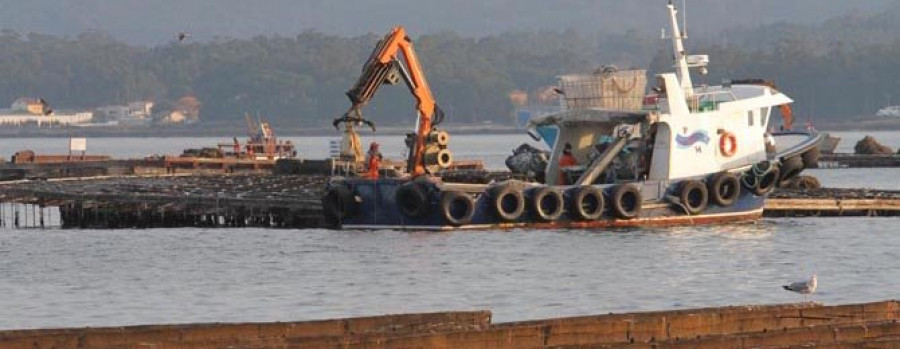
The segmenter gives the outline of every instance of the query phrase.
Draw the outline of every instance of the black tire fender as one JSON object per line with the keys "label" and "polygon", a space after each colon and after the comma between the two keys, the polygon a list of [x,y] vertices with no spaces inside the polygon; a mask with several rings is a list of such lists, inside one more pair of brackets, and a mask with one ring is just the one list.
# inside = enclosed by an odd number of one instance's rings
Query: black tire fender
{"label": "black tire fender", "polygon": [[728,207],[734,204],[740,196],[741,192],[741,187],[740,179],[734,174],[724,172],[715,174],[708,184],[708,189],[710,201],[715,204],[724,207]]}
{"label": "black tire fender", "polygon": [[490,201],[493,211],[501,220],[509,222],[517,220],[525,212],[525,199],[521,190],[510,185],[502,185],[495,188],[491,191],[491,197]]}
{"label": "black tire fender", "polygon": [[696,215],[703,212],[707,208],[709,196],[708,188],[700,181],[696,180],[688,180],[682,182],[679,187],[679,199],[689,215]]}
{"label": "black tire fender", "polygon": [[407,217],[418,218],[423,217],[428,214],[430,210],[429,199],[429,193],[424,184],[416,181],[412,181],[399,186],[395,193],[395,198],[396,204],[401,213]]}
{"label": "black tire fender", "polygon": [[809,150],[808,150],[801,155],[802,160],[804,168],[818,168],[818,161],[820,157],[821,153],[819,147],[815,147]]}
{"label": "black tire fender", "polygon": [[759,179],[759,184],[753,189],[754,193],[758,196],[763,196],[769,193],[776,187],[779,182],[780,170],[778,167],[772,167],[769,171],[762,175]]}
{"label": "black tire fender", "polygon": [[562,216],[565,208],[565,202],[562,193],[557,189],[550,187],[541,187],[534,190],[530,196],[530,201],[531,211],[538,220],[546,222],[549,222],[557,220]]}
{"label": "black tire fender", "polygon": [[351,189],[345,185],[332,185],[327,191],[325,195],[322,199],[322,204],[323,212],[327,220],[334,224],[339,224],[343,219],[354,216],[359,206],[355,200],[354,195]]}
{"label": "black tire fender", "polygon": [[754,174],[752,170],[750,170],[741,175],[740,181],[743,187],[751,191],[755,191],[759,184],[759,178]]}
{"label": "black tire fender", "polygon": [[642,205],[642,199],[640,190],[638,186],[634,184],[625,184],[619,186],[614,189],[611,199],[611,206],[616,217],[623,219],[635,219],[640,213]]}
{"label": "black tire fender", "polygon": [[802,158],[797,156],[789,158],[783,160],[780,168],[781,174],[780,181],[786,181],[791,179],[795,177],[801,173],[805,169],[804,163]]}
{"label": "black tire fender", "polygon": [[571,195],[571,201],[569,211],[573,217],[578,220],[587,221],[596,220],[602,217],[605,207],[605,198],[602,190],[598,188],[590,186],[585,186],[574,189]]}
{"label": "black tire fender", "polygon": [[441,213],[446,222],[453,226],[461,226],[471,223],[475,212],[475,200],[471,195],[458,191],[448,191],[442,193],[441,197],[440,206]]}

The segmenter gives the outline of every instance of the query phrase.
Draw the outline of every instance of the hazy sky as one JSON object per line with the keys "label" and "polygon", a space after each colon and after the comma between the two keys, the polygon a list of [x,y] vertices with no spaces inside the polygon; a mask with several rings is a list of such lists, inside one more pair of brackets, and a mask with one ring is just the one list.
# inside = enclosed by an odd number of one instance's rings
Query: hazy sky
{"label": "hazy sky", "polygon": [[[69,36],[89,30],[100,30],[131,43],[157,44],[169,41],[179,31],[190,31],[196,40],[208,40],[218,36],[243,38],[261,34],[276,34],[292,36],[302,31],[312,29],[332,34],[355,35],[371,32],[380,33],[397,24],[407,25],[414,35],[449,30],[468,36],[480,36],[514,30],[557,30],[574,29],[587,33],[619,31],[634,29],[647,33],[658,32],[665,23],[665,0],[300,0],[0,0],[0,27],[22,33],[35,32]],[[890,0],[827,1],[823,0],[690,0],[687,4],[690,27],[698,35],[714,34],[726,28],[751,27],[778,21],[817,22],[849,12],[872,13],[898,2]]]}

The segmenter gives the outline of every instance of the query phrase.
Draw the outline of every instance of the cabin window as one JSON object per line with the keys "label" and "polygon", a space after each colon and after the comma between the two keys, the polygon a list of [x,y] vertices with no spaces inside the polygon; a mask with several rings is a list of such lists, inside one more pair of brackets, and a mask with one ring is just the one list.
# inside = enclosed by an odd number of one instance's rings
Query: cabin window
{"label": "cabin window", "polygon": [[754,115],[753,111],[748,111],[748,126],[753,126],[754,124]]}
{"label": "cabin window", "polygon": [[764,107],[766,108],[761,108],[760,121],[760,125],[764,128],[766,128],[770,109],[769,107]]}

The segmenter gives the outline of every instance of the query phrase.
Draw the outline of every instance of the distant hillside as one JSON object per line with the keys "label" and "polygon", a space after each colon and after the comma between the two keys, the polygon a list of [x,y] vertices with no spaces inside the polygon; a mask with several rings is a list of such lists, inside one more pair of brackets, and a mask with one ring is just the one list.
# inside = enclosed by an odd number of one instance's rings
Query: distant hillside
{"label": "distant hillside", "polygon": [[[73,15],[53,17],[58,31],[76,23],[86,28],[112,22],[131,29],[120,32],[89,31],[79,34],[72,28],[66,36],[0,31],[0,107],[21,96],[43,97],[56,106],[88,108],[140,99],[153,99],[163,109],[186,94],[196,96],[202,103],[201,120],[240,123],[244,113],[258,113],[288,126],[326,125],[349,106],[344,94],[359,74],[361,66],[382,33],[347,36],[310,31],[295,35],[270,35],[241,39],[189,40],[180,43],[167,38],[185,13],[198,13],[206,0],[185,1],[174,16],[152,21],[145,20],[172,10],[159,0],[151,6],[141,3],[126,11],[121,7],[132,0],[101,2],[97,0],[66,1],[60,0],[38,0],[5,4],[29,23],[38,23],[59,12]],[[658,29],[666,25],[663,10],[644,1],[559,1],[552,7],[529,0],[486,2],[484,14],[485,27],[527,19],[531,11],[493,18],[502,4],[543,9],[548,17],[534,23],[549,23],[549,18],[570,18],[575,25],[611,26],[616,29],[599,33],[569,29],[525,30],[478,36],[443,31],[426,34],[411,30],[434,93],[452,123],[490,122],[509,123],[513,109],[507,93],[517,89],[533,92],[554,82],[559,74],[590,71],[602,64],[615,64],[623,68],[650,66],[652,73],[671,69],[669,43],[660,40]],[[850,6],[843,2],[810,8],[808,13],[800,11],[800,4],[813,4],[805,0],[786,2],[779,14],[796,13],[799,20],[778,22],[754,29],[732,28],[704,38],[696,33],[721,27],[737,9],[747,9],[735,23],[747,23],[780,18],[755,16],[752,9],[770,1],[693,1],[689,7],[690,52],[711,54],[710,76],[696,81],[717,84],[722,78],[770,78],[796,100],[799,117],[839,120],[872,113],[884,104],[900,104],[900,59],[900,5],[885,6],[879,13],[859,12],[803,24],[799,19],[811,20],[809,13],[840,12]],[[267,30],[304,23],[305,16],[318,18],[314,9],[349,11],[342,16],[328,15],[335,23],[396,13],[393,6],[409,5],[411,0],[380,0],[386,7],[377,11],[367,2],[351,12],[343,1],[308,1],[297,21],[279,22],[280,14],[267,11],[280,1],[264,1],[253,6],[233,0],[224,0],[191,22],[219,28],[218,15],[236,22],[221,27],[225,32],[256,25]],[[384,125],[411,120],[413,101],[403,87],[386,87],[364,113]],[[127,35],[162,35],[160,27],[168,31],[162,44],[144,45],[123,41]],[[572,4],[606,14],[610,21],[587,21],[592,12],[563,15]],[[460,12],[440,2],[425,10],[409,9],[425,29],[426,12],[444,8],[448,14]],[[642,29],[624,30],[624,18],[640,13],[649,19],[627,22],[641,25]],[[473,14],[458,19],[450,16],[434,23],[465,24]],[[363,32],[373,21],[342,29]],[[281,1],[286,12],[299,7],[293,2]],[[885,2],[859,2],[870,9]],[[122,12],[146,13],[146,17],[126,15]],[[272,16],[267,21],[257,20],[263,13]],[[460,31],[471,34],[472,27]]]}
{"label": "distant hillside", "polygon": [[784,21],[750,30],[731,30],[719,37],[702,39],[703,43],[725,45],[732,44],[744,47],[761,48],[769,47],[785,40],[792,40],[803,41],[810,45],[816,45],[823,49],[836,44],[849,46],[888,43],[900,38],[900,2],[887,6],[879,12],[872,14],[853,12],[821,20],[817,23],[804,24],[790,21]]}
{"label": "distant hillside", "polygon": [[[303,31],[312,30],[343,36],[354,36],[371,32],[379,33],[396,24],[406,25],[415,33],[425,34],[447,31],[478,37],[512,31],[561,31],[572,29],[582,33],[622,33],[633,29],[640,33],[657,35],[665,17],[664,0],[453,0],[389,0],[367,1],[343,0],[87,0],[0,0],[0,27],[23,33],[32,32],[59,35],[74,35],[90,30],[99,30],[130,43],[150,45],[171,41],[176,32],[188,31],[194,34],[194,40],[206,41],[218,37],[248,38],[257,35],[280,35],[293,36]],[[692,19],[689,28],[697,38],[719,39],[724,31],[738,27],[754,28],[761,25],[785,21],[796,24],[818,23],[825,19],[848,13],[870,14],[878,12],[896,2],[888,0],[832,1],[810,0],[689,0],[686,11]]]}

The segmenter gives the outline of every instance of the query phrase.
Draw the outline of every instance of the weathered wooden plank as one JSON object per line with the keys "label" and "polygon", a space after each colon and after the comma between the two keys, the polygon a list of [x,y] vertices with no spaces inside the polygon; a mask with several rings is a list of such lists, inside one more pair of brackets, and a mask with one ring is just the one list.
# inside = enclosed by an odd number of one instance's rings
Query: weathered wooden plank
{"label": "weathered wooden plank", "polygon": [[837,211],[860,210],[877,210],[881,211],[892,210],[900,210],[900,199],[830,199],[826,198],[808,199],[789,199],[773,198],[766,201],[765,210],[830,210]]}
{"label": "weathered wooden plank", "polygon": [[34,330],[0,331],[0,347],[21,348],[108,348],[141,347],[176,348],[217,347],[280,348],[535,348],[573,348],[619,346],[635,348],[713,348],[784,347],[809,344],[826,345],[869,343],[895,343],[900,336],[899,309],[897,300],[871,303],[829,306],[810,303],[760,306],[737,306],[652,312],[588,316],[493,324],[488,311],[397,315],[348,319],[278,323],[199,324]]}

